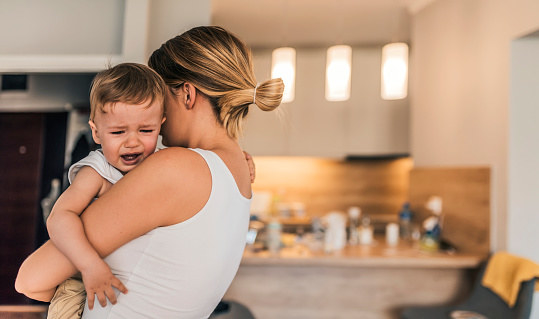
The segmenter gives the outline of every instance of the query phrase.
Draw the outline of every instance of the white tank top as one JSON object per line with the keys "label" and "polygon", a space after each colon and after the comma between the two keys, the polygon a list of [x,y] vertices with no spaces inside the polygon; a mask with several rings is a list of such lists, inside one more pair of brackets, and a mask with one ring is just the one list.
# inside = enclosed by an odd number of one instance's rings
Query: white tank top
{"label": "white tank top", "polygon": [[157,228],[119,248],[105,259],[114,274],[125,284],[129,291],[127,294],[118,294],[118,304],[102,308],[97,301],[90,312],[86,304],[82,319],[123,318],[127,319],[146,318],[172,319],[187,318],[207,318],[224,295],[235,275],[239,266],[245,246],[249,219],[250,199],[245,198],[240,192],[233,176],[219,156],[211,151],[196,149],[192,149],[204,158],[211,172],[212,184],[210,197],[204,207],[195,215],[186,221],[170,226]]}

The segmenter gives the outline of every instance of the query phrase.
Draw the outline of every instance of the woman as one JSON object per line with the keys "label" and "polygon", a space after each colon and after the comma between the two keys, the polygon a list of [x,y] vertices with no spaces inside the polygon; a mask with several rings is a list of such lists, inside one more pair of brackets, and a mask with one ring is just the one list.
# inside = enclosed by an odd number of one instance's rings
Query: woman
{"label": "woman", "polygon": [[[236,138],[241,130],[241,122],[253,103],[266,112],[279,106],[284,86],[279,78],[257,84],[254,76],[250,52],[239,39],[219,27],[196,27],[166,42],[150,58],[149,65],[162,76],[169,88],[165,101],[166,121],[161,132],[164,144],[171,147],[157,152],[124,177],[105,194],[86,209],[82,218],[87,237],[100,255],[104,257],[114,273],[127,287],[129,292],[118,296],[117,303],[102,309],[98,304],[90,311],[86,307],[83,318],[207,318],[228,288],[239,266],[245,242],[251,194],[249,170]],[[21,267],[16,284],[17,290],[34,299],[48,301],[59,283],[75,273],[76,269],[49,241],[27,259]]]}

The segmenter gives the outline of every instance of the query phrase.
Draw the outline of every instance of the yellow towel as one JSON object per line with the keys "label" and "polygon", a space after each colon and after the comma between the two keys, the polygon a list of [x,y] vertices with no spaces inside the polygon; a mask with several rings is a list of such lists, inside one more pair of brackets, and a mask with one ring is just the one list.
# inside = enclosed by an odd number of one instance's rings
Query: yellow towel
{"label": "yellow towel", "polygon": [[[512,308],[516,301],[520,287],[521,282],[527,281],[535,277],[539,277],[539,265],[530,260],[512,255],[506,252],[497,252],[490,258],[482,281],[482,285],[489,288],[504,300]],[[536,282],[535,290],[539,292],[539,283]]]}

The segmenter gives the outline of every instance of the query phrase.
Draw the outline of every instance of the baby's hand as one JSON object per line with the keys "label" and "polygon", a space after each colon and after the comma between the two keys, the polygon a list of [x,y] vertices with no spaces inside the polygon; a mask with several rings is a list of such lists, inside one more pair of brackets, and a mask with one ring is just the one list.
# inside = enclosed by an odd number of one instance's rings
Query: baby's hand
{"label": "baby's hand", "polygon": [[255,165],[252,156],[248,153],[244,151],[243,152],[249,168],[251,183],[253,183],[255,178]]}
{"label": "baby's hand", "polygon": [[87,298],[89,309],[93,309],[96,294],[99,302],[102,307],[106,307],[107,303],[106,299],[108,298],[112,304],[116,304],[117,300],[116,296],[112,287],[116,288],[123,293],[127,293],[127,289],[119,279],[113,275],[107,264],[102,259],[101,262],[91,266],[82,273],[83,280],[87,294]]}

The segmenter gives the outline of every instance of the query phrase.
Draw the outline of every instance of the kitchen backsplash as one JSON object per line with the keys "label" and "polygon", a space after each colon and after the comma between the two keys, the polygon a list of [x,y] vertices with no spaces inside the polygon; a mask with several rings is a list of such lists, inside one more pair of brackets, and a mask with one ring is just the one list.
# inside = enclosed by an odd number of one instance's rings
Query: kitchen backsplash
{"label": "kitchen backsplash", "polygon": [[490,248],[490,208],[491,176],[490,168],[486,167],[420,167],[410,170],[410,204],[416,220],[420,222],[432,214],[424,207],[429,197],[435,195],[442,199],[442,209],[443,221],[441,237],[450,244],[462,252],[488,255]]}
{"label": "kitchen backsplash", "polygon": [[345,212],[350,206],[359,206],[364,214],[368,214],[375,219],[383,219],[396,220],[401,204],[408,199],[409,173],[413,164],[411,158],[386,159],[337,160],[309,157],[255,157],[256,171],[256,179],[252,189],[256,192],[269,192],[279,195],[281,201],[290,203],[297,202],[304,203],[306,216],[313,217],[323,216],[331,211],[340,211]]}

